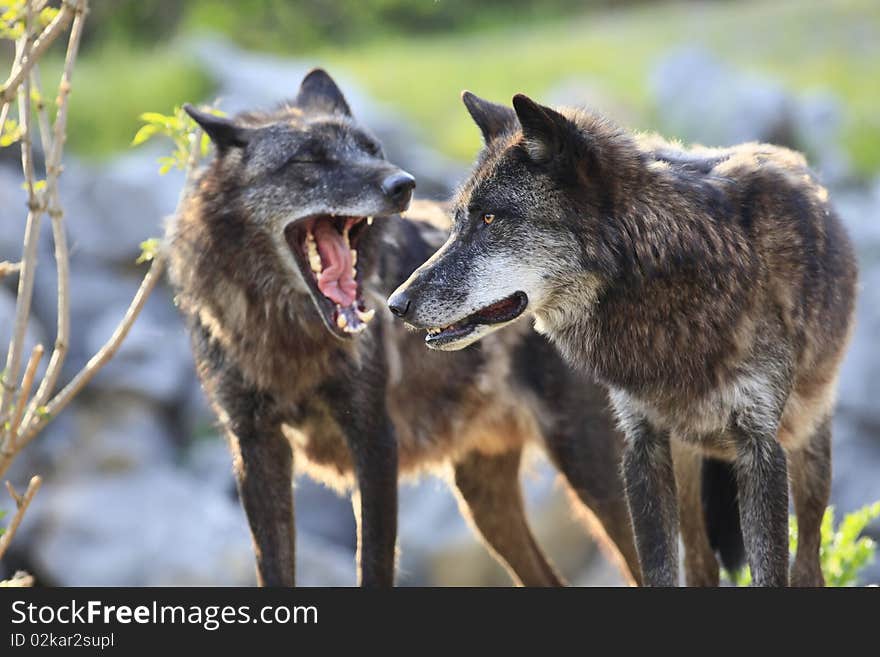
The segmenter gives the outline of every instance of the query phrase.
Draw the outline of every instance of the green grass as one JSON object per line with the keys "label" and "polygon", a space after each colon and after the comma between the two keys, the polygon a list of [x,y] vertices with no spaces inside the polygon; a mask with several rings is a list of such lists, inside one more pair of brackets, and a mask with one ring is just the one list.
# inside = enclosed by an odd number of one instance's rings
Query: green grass
{"label": "green grass", "polygon": [[[660,129],[647,84],[656,59],[678,45],[702,45],[735,67],[776,77],[795,90],[825,89],[842,99],[846,116],[842,139],[859,171],[866,173],[880,171],[880,4],[873,0],[837,0],[833,2],[782,0],[778,2],[739,2],[651,4],[597,11],[565,21],[547,21],[474,33],[408,38],[379,38],[365,45],[323,47],[307,58],[353,77],[378,99],[395,107],[421,127],[425,139],[445,153],[470,161],[479,147],[478,133],[458,101],[462,88],[505,103],[515,92],[526,92],[540,99],[557,83],[572,76],[588,78],[596,94],[595,105],[636,129]],[[74,151],[97,156],[126,147],[138,125],[137,115],[144,110],[168,112],[175,103],[209,96],[211,82],[173,46],[155,53],[113,45],[86,53],[77,68],[71,112],[71,145]]]}
{"label": "green grass", "polygon": [[[107,45],[90,52],[78,60],[74,71],[68,118],[69,134],[69,148],[77,154],[92,158],[104,156],[126,149],[140,124],[139,115],[149,110],[168,111],[176,104],[209,96],[213,89],[213,82],[201,68],[182,55],[179,48],[173,45],[154,50],[134,49],[124,45]],[[41,71],[46,95],[53,91],[61,71],[61,60],[53,58]]]}
{"label": "green grass", "polygon": [[641,6],[615,11],[604,11],[571,20],[475,35],[387,41],[348,51],[323,51],[319,59],[331,67],[348,70],[379,99],[394,104],[424,127],[426,135],[444,151],[460,158],[471,159],[479,146],[478,134],[457,99],[462,88],[505,103],[518,91],[540,97],[561,80],[574,76],[588,77],[602,90],[596,104],[623,105],[633,108],[633,128],[657,129],[647,81],[657,58],[679,45],[702,45],[733,66],[776,77],[795,90],[827,89],[843,99],[847,118],[842,137],[858,169],[864,172],[880,170],[880,20],[880,4],[873,0],[844,0],[831,3],[785,0],[781,2],[681,3]]}

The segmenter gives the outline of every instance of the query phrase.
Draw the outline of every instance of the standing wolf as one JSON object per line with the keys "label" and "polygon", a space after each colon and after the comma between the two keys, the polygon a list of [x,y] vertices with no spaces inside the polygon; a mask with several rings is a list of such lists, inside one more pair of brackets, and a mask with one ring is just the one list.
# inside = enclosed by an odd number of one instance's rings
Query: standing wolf
{"label": "standing wolf", "polygon": [[[449,468],[462,511],[517,582],[535,586],[561,582],[535,541],[526,522],[518,477],[522,448],[531,441],[542,442],[576,494],[598,518],[597,533],[631,579],[638,578],[638,562],[621,480],[614,467],[624,443],[614,429],[604,392],[566,366],[545,341],[528,330],[508,332],[455,358],[425,353],[420,339],[384,312],[384,298],[444,241],[448,227],[396,217],[410,202],[414,179],[384,159],[380,146],[352,117],[343,95],[328,75],[317,69],[304,78],[296,100],[268,114],[248,113],[229,120],[187,109],[216,144],[217,155],[187,197],[183,212],[168,227],[167,243],[178,304],[189,323],[199,375],[229,439],[240,496],[251,528],[261,585],[294,584],[294,527],[292,479],[295,452],[297,467],[337,489],[352,488],[358,529],[359,579],[364,586],[393,584],[398,475],[437,466]],[[427,206],[426,215],[443,215],[436,206]]]}
{"label": "standing wolf", "polygon": [[[831,421],[838,368],[852,327],[856,269],[851,245],[823,189],[798,153],[756,142],[727,149],[684,149],[655,137],[636,138],[595,114],[573,110],[556,111],[517,94],[511,110],[465,93],[464,102],[485,136],[486,148],[454,203],[455,226],[448,242],[389,299],[390,310],[416,327],[427,328],[427,345],[448,351],[467,345],[529,311],[569,362],[591,372],[606,385],[627,440],[623,467],[643,576],[650,586],[678,584],[677,534],[679,518],[671,443],[733,464],[727,487],[737,493],[744,550],[756,585],[785,585],[788,581],[788,484],[790,480],[799,527],[799,546],[790,578],[795,585],[821,585],[818,530],[829,497]],[[709,478],[723,478],[724,468],[714,459],[708,468]],[[692,501],[682,512],[682,524],[694,525]],[[717,539],[725,531],[709,513],[709,529]]]}

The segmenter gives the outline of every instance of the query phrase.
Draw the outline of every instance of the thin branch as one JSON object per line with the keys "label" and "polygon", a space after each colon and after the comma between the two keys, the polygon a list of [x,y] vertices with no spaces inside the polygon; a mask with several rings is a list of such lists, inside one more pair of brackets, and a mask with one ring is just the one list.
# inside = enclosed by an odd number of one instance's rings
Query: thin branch
{"label": "thin branch", "polygon": [[19,262],[15,263],[7,261],[2,261],[4,262],[0,262],[0,280],[6,276],[19,271],[21,267],[21,263]]}
{"label": "thin branch", "polygon": [[24,515],[34,496],[39,489],[42,483],[42,479],[38,476],[33,476],[30,481],[26,491],[20,498],[13,490],[9,491],[12,493],[17,505],[17,510],[6,530],[0,538],[0,559],[2,559],[21,522]]}
{"label": "thin branch", "polygon": [[[154,260],[139,289],[120,323],[110,338],[75,377],[47,404],[44,412],[27,427],[20,438],[19,449],[23,447],[38,434],[51,418],[57,415],[114,355],[128,333],[150,294],[162,276],[165,264],[164,254],[160,254]],[[4,474],[8,466],[0,458],[0,477]]]}
{"label": "thin branch", "polygon": [[[21,131],[21,142],[22,164],[28,196],[28,212],[23,253],[17,293],[16,314],[12,338],[7,355],[6,366],[0,392],[0,421],[5,420],[15,391],[15,383],[19,373],[21,354],[29,318],[37,256],[37,248],[42,210],[34,188],[34,172],[30,123],[31,96],[30,91],[30,80],[27,76],[19,90],[19,115]],[[32,27],[32,4],[28,0],[24,52],[24,60],[29,58],[32,45],[30,35]]]}
{"label": "thin branch", "polygon": [[24,423],[25,428],[29,425],[37,409],[44,404],[54,390],[68,350],[70,326],[69,291],[69,262],[67,240],[63,225],[63,213],[58,196],[58,180],[62,172],[61,163],[66,135],[67,110],[74,65],[77,56],[85,18],[85,11],[79,11],[76,16],[70,34],[64,67],[58,93],[58,104],[51,150],[47,151],[46,170],[46,190],[49,206],[49,214],[52,225],[57,269],[57,288],[58,299],[56,341],[45,375],[29,408]]}
{"label": "thin branch", "polygon": [[[0,92],[0,102],[5,103],[11,102],[22,83],[24,83],[32,66],[36,63],[45,51],[66,28],[75,14],[82,11],[82,2],[73,3],[69,0],[63,0],[59,12],[33,43],[33,47],[25,53],[18,66],[14,67]],[[32,3],[28,2],[28,14],[34,13]],[[31,26],[30,21],[26,27],[26,33],[30,34]]]}
{"label": "thin branch", "polygon": [[19,396],[7,433],[6,439],[3,446],[4,453],[8,451],[15,452],[17,448],[15,437],[23,415],[32,387],[37,368],[44,353],[44,347],[39,344],[34,347],[23,378]]}
{"label": "thin branch", "polygon": [[45,100],[43,97],[38,65],[34,65],[30,75],[30,83],[34,93],[39,99],[36,108],[41,144],[45,158],[51,150],[51,128],[49,123]]}
{"label": "thin branch", "polygon": [[[153,262],[141,285],[119,325],[109,339],[84,367],[45,407],[38,417],[29,419],[31,412],[29,408],[17,446],[19,450],[29,443],[45,426],[54,417],[60,412],[115,354],[143,307],[152,291],[163,275],[165,264],[165,254],[161,251]],[[188,162],[185,182],[180,194],[175,213],[179,213],[188,189],[192,186],[199,167],[201,132],[197,130],[193,135]],[[11,459],[0,454],[0,477],[8,470]]]}

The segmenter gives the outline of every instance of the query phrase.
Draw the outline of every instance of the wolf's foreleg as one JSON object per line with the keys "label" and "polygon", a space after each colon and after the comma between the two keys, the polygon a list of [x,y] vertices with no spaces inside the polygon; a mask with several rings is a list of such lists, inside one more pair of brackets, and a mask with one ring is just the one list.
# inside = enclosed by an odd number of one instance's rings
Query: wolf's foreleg
{"label": "wolf's foreleg", "polygon": [[675,480],[668,432],[655,430],[646,420],[639,419],[626,426],[627,439],[623,460],[623,468],[629,509],[631,514],[643,579],[646,586],[677,586],[679,581],[678,564],[678,531],[679,521]]}
{"label": "wolf's foreleg", "polygon": [[246,513],[252,536],[257,564],[257,579],[260,586],[295,586],[295,535],[292,478],[293,455],[290,445],[280,431],[280,424],[260,426],[255,416],[231,419],[227,426],[227,435],[232,455],[239,496]]}
{"label": "wolf's foreleg", "polygon": [[359,584],[365,587],[390,587],[394,585],[395,553],[397,530],[397,493],[398,471],[397,443],[390,420],[385,417],[376,430],[359,435],[353,435],[348,439],[356,470],[357,489],[352,499],[357,526],[357,559],[359,566]]}

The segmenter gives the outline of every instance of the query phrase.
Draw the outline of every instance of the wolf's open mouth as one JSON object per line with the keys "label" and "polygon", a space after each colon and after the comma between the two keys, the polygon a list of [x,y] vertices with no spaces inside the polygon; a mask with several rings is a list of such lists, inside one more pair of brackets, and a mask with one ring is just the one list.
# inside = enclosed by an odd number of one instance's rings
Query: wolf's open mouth
{"label": "wolf's open mouth", "polygon": [[485,307],[457,322],[442,328],[428,328],[425,340],[426,344],[436,347],[446,343],[455,342],[469,335],[481,325],[490,325],[504,323],[514,320],[524,312],[528,304],[527,296],[524,292],[518,291],[506,298]]}
{"label": "wolf's open mouth", "polygon": [[361,276],[357,268],[358,244],[363,233],[372,222],[372,218],[345,216],[319,215],[294,221],[285,228],[285,238],[290,249],[326,325],[331,332],[342,338],[347,338],[364,331],[376,311],[366,309],[362,296]]}

